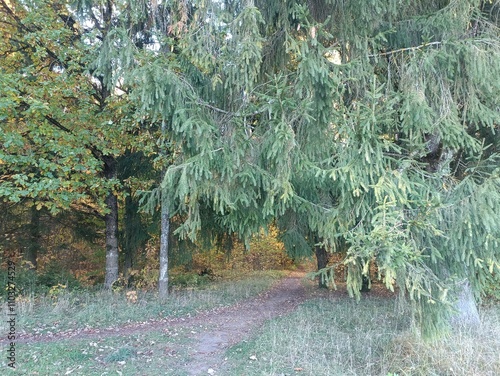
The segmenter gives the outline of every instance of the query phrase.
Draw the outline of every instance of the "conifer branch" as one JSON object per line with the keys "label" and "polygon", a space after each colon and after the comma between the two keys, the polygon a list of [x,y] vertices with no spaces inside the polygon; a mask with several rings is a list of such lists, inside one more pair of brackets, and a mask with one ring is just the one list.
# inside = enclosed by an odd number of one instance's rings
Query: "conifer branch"
{"label": "conifer branch", "polygon": [[367,56],[370,57],[377,57],[382,56],[393,55],[400,52],[412,51],[419,50],[426,47],[431,46],[438,46],[442,44],[442,42],[440,41],[434,41],[436,42],[431,42],[422,44],[418,46],[409,47],[405,48],[398,49],[376,54],[371,54]]}
{"label": "conifer branch", "polygon": [[[234,117],[254,116],[259,114],[265,112],[265,110],[261,110],[255,111],[251,113],[243,113],[240,111],[235,112],[229,111],[219,108],[199,99],[198,98],[197,103],[197,104],[201,105],[210,109],[217,112],[222,113],[226,115],[230,115]],[[240,106],[240,108],[242,107],[244,106]]]}

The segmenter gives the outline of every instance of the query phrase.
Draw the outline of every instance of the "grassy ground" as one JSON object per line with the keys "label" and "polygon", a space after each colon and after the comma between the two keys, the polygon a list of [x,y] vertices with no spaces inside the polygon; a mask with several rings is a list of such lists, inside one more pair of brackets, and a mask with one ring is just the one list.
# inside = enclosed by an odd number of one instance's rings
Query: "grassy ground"
{"label": "grassy ground", "polygon": [[[374,297],[369,294],[358,303],[337,293],[333,298],[312,300],[303,304],[292,314],[269,321],[248,340],[238,344],[228,350],[224,369],[217,371],[216,375],[226,376],[345,375],[438,375],[442,376],[463,375],[487,376],[500,375],[500,305],[492,305],[482,310],[483,324],[478,333],[456,332],[450,337],[433,343],[424,342],[413,334],[407,312],[391,298]],[[151,375],[184,376],[181,365],[189,363],[191,350],[195,345],[190,337],[198,328],[173,327],[151,332],[105,337],[101,340],[81,339],[68,339],[55,342],[16,345],[16,363],[18,367],[12,374],[25,375]],[[89,293],[63,294],[55,302],[47,298],[18,304],[18,330],[22,328],[30,332],[56,332],[88,326],[93,327],[119,326],[129,322],[136,322],[172,315],[184,315],[228,304],[254,295],[270,286],[276,278],[276,274],[262,273],[240,281],[219,282],[201,289],[175,291],[166,304],[159,304],[153,294],[139,293],[137,303],[128,302],[124,292],[120,294]],[[0,359],[0,374],[9,374],[5,352]],[[3,322],[2,333],[7,331]]]}
{"label": "grassy ground", "polygon": [[[232,277],[228,280],[210,283],[198,288],[177,289],[172,292],[167,302],[160,304],[155,293],[137,292],[137,302],[127,300],[126,290],[119,293],[93,292],[63,292],[54,299],[50,297],[22,297],[16,304],[17,319],[16,330],[34,334],[47,334],[89,328],[119,327],[131,323],[138,323],[160,318],[193,315],[199,312],[233,304],[238,301],[255,295],[269,288],[284,273],[280,272],[255,272],[247,274],[244,279]],[[75,339],[63,339],[56,342],[16,344],[16,370],[9,369],[6,354],[0,358],[0,374],[6,374],[7,370],[19,375],[163,375],[182,376],[179,372],[179,366],[189,361],[189,351],[195,345],[190,343],[189,334],[197,328],[173,328],[138,334],[105,337],[101,340]],[[2,334],[8,332],[6,319],[0,322]],[[7,354],[8,344],[2,344],[2,353]],[[7,317],[7,307],[4,303],[3,317]]]}
{"label": "grassy ground", "polygon": [[[189,288],[174,290],[167,301],[162,303],[158,300],[155,292],[136,291],[137,301],[131,301],[127,299],[126,290],[119,293],[99,292],[63,292],[55,298],[49,296],[39,297],[29,296],[20,298],[16,304],[18,329],[39,334],[85,327],[98,328],[113,326],[118,326],[131,322],[138,322],[167,317],[175,317],[194,314],[198,312],[232,304],[237,301],[255,295],[269,287],[283,272],[248,272],[245,279],[238,280],[234,277],[227,280],[205,284],[198,288]],[[0,331],[4,332],[7,328],[6,322],[0,322]]]}
{"label": "grassy ground", "polygon": [[228,353],[228,364],[224,375],[267,375],[271,376],[298,375],[381,375],[385,376],[420,375],[450,376],[454,375],[473,376],[500,375],[500,306],[491,306],[482,312],[482,328],[475,334],[457,331],[447,338],[430,343],[419,339],[411,329],[411,324],[407,314],[392,299],[368,297],[357,303],[347,298],[309,301],[291,315],[268,322],[252,340],[234,346]]}

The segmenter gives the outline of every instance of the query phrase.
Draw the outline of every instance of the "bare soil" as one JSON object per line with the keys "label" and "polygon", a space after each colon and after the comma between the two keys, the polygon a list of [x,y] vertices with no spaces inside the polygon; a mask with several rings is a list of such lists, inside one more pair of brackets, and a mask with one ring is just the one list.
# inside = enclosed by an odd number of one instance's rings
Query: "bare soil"
{"label": "bare soil", "polygon": [[193,335],[197,347],[192,349],[190,362],[186,365],[186,369],[190,375],[206,375],[209,371],[215,374],[224,364],[223,354],[227,348],[247,338],[267,320],[290,313],[301,303],[322,293],[309,283],[303,279],[304,273],[297,272],[279,281],[269,290],[253,298],[241,302],[215,314],[200,315],[192,319],[192,324],[203,323],[208,330]]}

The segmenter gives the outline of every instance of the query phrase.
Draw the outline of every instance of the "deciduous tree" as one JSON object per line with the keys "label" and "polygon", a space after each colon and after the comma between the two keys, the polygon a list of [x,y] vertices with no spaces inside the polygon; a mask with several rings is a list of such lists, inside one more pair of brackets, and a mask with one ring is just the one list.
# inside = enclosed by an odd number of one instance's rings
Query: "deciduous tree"
{"label": "deciduous tree", "polygon": [[87,19],[79,19],[67,1],[46,2],[42,1],[5,1],[0,2],[1,27],[0,80],[1,89],[0,106],[2,125],[0,161],[2,173],[0,197],[11,202],[27,200],[38,210],[45,207],[52,213],[73,207],[102,217],[106,224],[106,275],[105,286],[109,288],[118,276],[118,216],[117,195],[120,189],[116,174],[116,159],[130,144],[131,122],[127,121],[127,101],[107,86],[102,71],[112,69],[109,65],[96,68],[93,62],[106,46],[102,42],[111,28],[112,11],[107,3],[93,8]]}

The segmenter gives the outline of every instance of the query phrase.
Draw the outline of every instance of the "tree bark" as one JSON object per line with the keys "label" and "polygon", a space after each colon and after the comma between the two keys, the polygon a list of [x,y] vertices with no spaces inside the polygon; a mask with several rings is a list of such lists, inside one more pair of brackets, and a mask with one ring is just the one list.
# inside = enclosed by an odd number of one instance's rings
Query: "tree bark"
{"label": "tree bark", "polygon": [[[165,191],[160,186],[161,192],[160,196],[161,202],[161,227],[159,259],[159,278],[158,282],[159,296],[160,300],[165,300],[168,296],[169,279],[168,270],[168,258],[169,242],[170,222],[169,213]],[[164,142],[166,132],[166,125],[165,121],[162,121],[161,130]],[[161,181],[162,183],[166,173],[166,167],[163,167],[161,177]],[[167,153],[165,146],[162,146],[161,152],[165,157]]]}
{"label": "tree bark", "polygon": [[475,329],[479,327],[480,323],[480,318],[476,303],[472,289],[468,280],[466,280],[457,287],[456,292],[455,313],[451,317],[451,324],[452,328],[460,328]]}
{"label": "tree bark", "polygon": [[[317,266],[318,270],[320,270],[327,267],[328,261],[329,260],[328,253],[323,245],[316,244],[315,247],[315,253],[317,261]],[[320,288],[326,288],[328,287],[326,282],[323,277],[319,277],[318,283]]]}
{"label": "tree bark", "polygon": [[24,255],[24,259],[27,263],[27,270],[37,270],[37,260],[38,252],[40,248],[40,241],[41,237],[40,228],[40,211],[36,209],[34,204],[30,209],[29,239],[28,244],[25,250]]}
{"label": "tree bark", "polygon": [[[110,289],[113,283],[118,279],[119,261],[118,234],[118,208],[117,197],[113,192],[109,192],[105,200],[106,206],[109,212],[105,215],[106,235],[106,264],[104,288],[106,289]],[[116,177],[116,160],[112,157],[105,157],[105,177],[111,179]]]}
{"label": "tree bark", "polygon": [[161,210],[161,228],[160,245],[159,260],[160,264],[159,271],[159,279],[158,283],[159,291],[159,299],[166,299],[168,296],[169,279],[168,272],[168,260],[169,238],[170,222],[169,217],[169,213],[168,209],[167,204],[162,197]]}
{"label": "tree bark", "polygon": [[[370,269],[370,267],[368,267],[368,273],[366,274],[362,274],[362,282],[360,292],[370,292],[371,288]],[[359,265],[362,265],[361,259],[357,261],[359,262]],[[372,262],[368,261],[369,264]]]}

